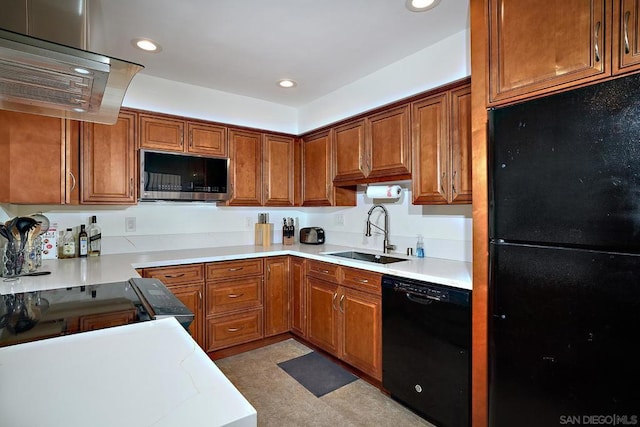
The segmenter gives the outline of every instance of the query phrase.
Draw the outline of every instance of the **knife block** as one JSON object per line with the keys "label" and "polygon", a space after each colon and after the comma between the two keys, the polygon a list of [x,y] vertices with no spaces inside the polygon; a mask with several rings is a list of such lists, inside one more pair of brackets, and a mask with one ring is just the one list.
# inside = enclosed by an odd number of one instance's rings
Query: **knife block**
{"label": "knife block", "polygon": [[270,246],[272,242],[273,230],[273,223],[255,223],[255,245],[260,246]]}

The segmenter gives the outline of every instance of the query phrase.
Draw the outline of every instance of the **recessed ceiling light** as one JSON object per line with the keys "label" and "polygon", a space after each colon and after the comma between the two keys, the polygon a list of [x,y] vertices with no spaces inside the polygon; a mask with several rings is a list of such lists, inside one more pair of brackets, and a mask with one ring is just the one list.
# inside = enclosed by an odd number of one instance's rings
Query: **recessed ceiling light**
{"label": "recessed ceiling light", "polygon": [[415,12],[421,12],[429,10],[433,8],[439,4],[440,0],[407,0],[405,5],[408,10]]}
{"label": "recessed ceiling light", "polygon": [[281,79],[283,80],[279,80],[277,84],[281,87],[284,88],[291,88],[296,86],[297,84],[296,82],[290,79]]}
{"label": "recessed ceiling light", "polygon": [[140,38],[136,39],[133,39],[132,42],[133,45],[138,48],[145,51],[155,53],[160,52],[162,49],[160,45],[156,42],[150,39]]}

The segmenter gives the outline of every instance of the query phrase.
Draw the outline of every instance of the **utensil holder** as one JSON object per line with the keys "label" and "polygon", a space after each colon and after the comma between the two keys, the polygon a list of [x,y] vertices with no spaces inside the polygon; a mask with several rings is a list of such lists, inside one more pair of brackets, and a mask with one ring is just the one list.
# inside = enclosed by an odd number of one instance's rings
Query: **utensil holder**
{"label": "utensil holder", "polygon": [[42,264],[42,245],[41,238],[39,237],[26,244],[22,250],[18,241],[8,241],[1,251],[2,257],[2,264],[0,268],[1,277],[14,277],[33,272],[37,270]]}

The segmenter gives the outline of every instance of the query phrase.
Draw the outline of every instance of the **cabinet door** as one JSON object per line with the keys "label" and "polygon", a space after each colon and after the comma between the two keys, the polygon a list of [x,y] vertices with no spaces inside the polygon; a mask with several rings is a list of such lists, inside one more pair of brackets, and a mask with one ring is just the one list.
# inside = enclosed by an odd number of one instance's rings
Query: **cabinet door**
{"label": "cabinet door", "polygon": [[610,44],[611,26],[607,17],[611,12],[605,5],[611,5],[607,0],[569,0],[555,1],[542,7],[539,1],[533,0],[508,1],[504,0],[490,0],[489,18],[490,22],[490,38],[489,79],[490,103],[506,100],[511,100],[544,93],[579,83],[596,80],[610,75]]}
{"label": "cabinet door", "polygon": [[332,206],[332,180],[330,159],[331,147],[331,135],[329,130],[306,138],[303,143],[303,206]]}
{"label": "cabinet door", "polygon": [[184,121],[165,117],[144,114],[140,114],[139,118],[140,122],[140,148],[170,151],[184,151]]}
{"label": "cabinet door", "polygon": [[116,123],[111,125],[83,122],[82,127],[81,154],[81,203],[104,204],[136,204],[135,177],[135,129],[136,117],[135,113],[127,112],[121,112]]}
{"label": "cabinet door", "polygon": [[270,257],[265,259],[266,275],[264,294],[264,313],[265,317],[264,326],[264,333],[265,337],[287,332],[290,328],[289,312],[290,300],[289,277],[289,256],[280,256],[278,257]]}
{"label": "cabinet door", "polygon": [[368,172],[366,169],[366,161],[364,126],[364,120],[358,120],[335,128],[335,133],[332,151],[333,166],[335,171],[334,183],[343,181],[360,180],[365,178]]}
{"label": "cabinet door", "polygon": [[307,284],[306,288],[307,298],[307,339],[312,343],[335,355],[339,356],[339,313],[337,304],[338,302],[338,285],[311,277],[306,278]]}
{"label": "cabinet door", "polygon": [[265,135],[264,142],[264,160],[263,164],[264,170],[264,206],[294,206],[294,139],[290,137],[286,137],[273,135]]}
{"label": "cabinet door", "polygon": [[188,140],[187,151],[191,153],[212,156],[223,157],[227,155],[227,147],[226,128],[222,126],[210,125],[192,122],[187,123]]}
{"label": "cabinet door", "polygon": [[66,122],[62,119],[0,110],[0,147],[2,151],[4,163],[0,170],[0,202],[23,204],[61,204],[65,202],[66,188],[65,137]]}
{"label": "cabinet door", "polygon": [[616,0],[614,3],[613,54],[614,52],[613,65],[613,73],[616,74],[637,70],[640,66],[640,0]]}
{"label": "cabinet door", "polygon": [[290,257],[290,280],[291,302],[290,306],[291,310],[291,330],[295,333],[303,337],[306,337],[306,311],[305,297],[306,293],[304,284],[305,274],[304,267],[305,263],[304,259],[296,257]]}
{"label": "cabinet door", "polygon": [[449,115],[448,102],[449,98],[448,93],[444,92],[430,97],[412,104],[412,123],[413,167],[412,186],[413,204],[446,204],[448,200],[448,166],[449,158],[448,151],[449,147],[448,140],[449,136],[448,119]]}
{"label": "cabinet door", "polygon": [[366,121],[367,141],[369,148],[367,163],[368,178],[402,176],[400,177],[410,179],[411,169],[410,126],[410,112],[408,104],[368,117]]}
{"label": "cabinet door", "polygon": [[382,367],[381,362],[382,356],[381,343],[382,339],[381,332],[381,297],[366,293],[342,287],[342,294],[338,302],[339,309],[342,313],[342,359],[346,362],[377,379],[382,380]]}
{"label": "cabinet door", "polygon": [[237,130],[229,130],[229,143],[232,195],[231,199],[226,203],[229,205],[252,206],[262,206],[262,136],[260,133]]}
{"label": "cabinet door", "polygon": [[192,285],[174,285],[168,287],[175,296],[190,310],[194,313],[194,320],[189,327],[189,331],[191,335],[201,348],[205,348],[204,337],[204,331],[203,324],[204,320],[203,303],[203,284],[194,284]]}
{"label": "cabinet door", "polygon": [[451,147],[450,151],[451,155],[451,191],[449,201],[451,203],[471,203],[472,199],[472,180],[471,159],[472,155],[471,142],[471,96],[470,85],[451,91]]}

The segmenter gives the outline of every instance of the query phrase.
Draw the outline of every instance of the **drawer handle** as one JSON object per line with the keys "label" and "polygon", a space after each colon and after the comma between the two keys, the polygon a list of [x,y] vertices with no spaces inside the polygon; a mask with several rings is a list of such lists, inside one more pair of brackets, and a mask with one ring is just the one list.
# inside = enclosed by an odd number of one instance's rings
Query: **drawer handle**
{"label": "drawer handle", "polygon": [[239,271],[243,270],[243,267],[238,267],[236,268],[229,268],[228,271],[231,272]]}
{"label": "drawer handle", "polygon": [[181,274],[176,274],[170,275],[172,274],[166,275],[163,276],[166,278],[179,278],[184,276],[186,274],[182,273],[179,273]]}
{"label": "drawer handle", "polygon": [[243,293],[239,294],[227,294],[228,298],[234,298],[232,299],[241,297],[245,294]]}
{"label": "drawer handle", "polygon": [[329,270],[322,269],[318,271],[322,272],[320,273],[328,274],[330,273]]}
{"label": "drawer handle", "polygon": [[237,332],[243,329],[243,327],[238,327],[240,328],[227,328],[227,331],[230,332]]}
{"label": "drawer handle", "polygon": [[365,284],[370,282],[366,279],[362,279],[360,280],[359,281],[359,282]]}

